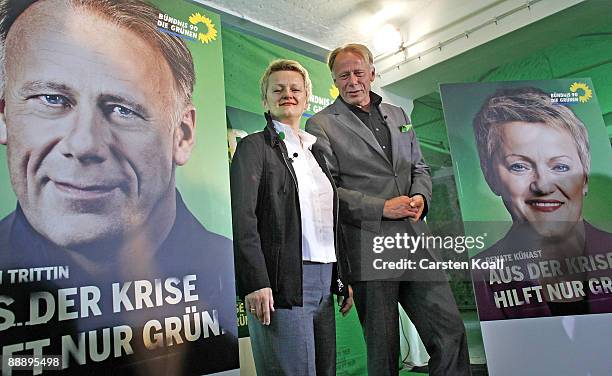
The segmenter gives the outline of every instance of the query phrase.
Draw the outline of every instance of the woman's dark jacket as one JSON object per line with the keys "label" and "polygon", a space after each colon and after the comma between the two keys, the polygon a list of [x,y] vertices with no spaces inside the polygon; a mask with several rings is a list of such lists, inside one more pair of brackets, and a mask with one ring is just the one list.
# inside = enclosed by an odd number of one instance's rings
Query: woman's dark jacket
{"label": "woman's dark jacket", "polygon": [[[239,142],[231,164],[231,189],[234,247],[237,288],[238,294],[241,298],[254,291],[267,287],[272,288],[275,307],[286,308],[293,306],[302,306],[302,245],[301,220],[297,181],[291,160],[288,156],[286,146],[275,130],[270,118],[266,113],[267,125],[263,131],[248,136]],[[332,185],[334,193],[334,228],[336,256],[337,260],[332,278],[332,291],[337,294],[348,296],[347,290],[340,278],[341,274],[342,253],[337,251],[339,247],[337,229],[338,199],[335,185],[322,154],[316,143],[312,148],[313,155]]]}

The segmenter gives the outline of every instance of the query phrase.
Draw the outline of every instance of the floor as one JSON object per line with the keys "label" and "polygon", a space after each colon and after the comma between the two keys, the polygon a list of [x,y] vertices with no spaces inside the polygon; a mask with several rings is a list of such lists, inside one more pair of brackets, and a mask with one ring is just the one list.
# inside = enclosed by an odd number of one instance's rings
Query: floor
{"label": "floor", "polygon": [[[466,329],[468,340],[468,345],[473,376],[487,376],[486,362],[483,343],[480,328],[480,324],[475,310],[461,311]],[[428,374],[426,367],[423,368],[413,369],[409,371],[405,370],[400,371],[400,376],[423,376]]]}
{"label": "floor", "polygon": [[[337,314],[337,372],[337,376],[367,376],[365,356],[365,346],[361,332],[361,328],[354,308],[347,317],[343,317]],[[465,324],[468,340],[468,344],[473,376],[488,376],[486,368],[486,362],[483,343],[480,328],[480,324],[475,310],[462,310],[461,313]],[[428,374],[426,369],[403,370],[398,373],[402,376],[423,376]]]}

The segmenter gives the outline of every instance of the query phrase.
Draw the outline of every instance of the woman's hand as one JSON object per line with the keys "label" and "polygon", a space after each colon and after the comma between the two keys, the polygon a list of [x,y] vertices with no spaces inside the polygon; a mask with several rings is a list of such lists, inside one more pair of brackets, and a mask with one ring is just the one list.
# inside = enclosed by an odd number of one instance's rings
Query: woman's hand
{"label": "woman's hand", "polygon": [[[274,302],[271,288],[267,287],[255,291],[245,296],[246,309],[264,325],[269,325],[271,318],[271,312],[274,312]],[[352,290],[351,295],[352,297]]]}
{"label": "woman's hand", "polygon": [[340,311],[344,317],[345,316],[346,316],[350,310],[353,305],[353,292],[352,288],[349,284],[348,287],[349,296],[345,298],[340,296],[338,296],[338,304],[340,307]]}

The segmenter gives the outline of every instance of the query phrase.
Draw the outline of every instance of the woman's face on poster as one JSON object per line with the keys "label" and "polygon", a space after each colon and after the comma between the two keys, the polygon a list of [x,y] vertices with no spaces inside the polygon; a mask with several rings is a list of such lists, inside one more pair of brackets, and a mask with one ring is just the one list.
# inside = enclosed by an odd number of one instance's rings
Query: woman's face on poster
{"label": "woman's face on poster", "polygon": [[502,125],[500,131],[501,140],[499,149],[494,157],[494,169],[497,179],[496,193],[501,196],[506,207],[515,222],[528,222],[541,235],[547,237],[558,237],[568,233],[582,218],[583,200],[588,188],[586,176],[574,141],[570,132],[542,123],[510,122]]}

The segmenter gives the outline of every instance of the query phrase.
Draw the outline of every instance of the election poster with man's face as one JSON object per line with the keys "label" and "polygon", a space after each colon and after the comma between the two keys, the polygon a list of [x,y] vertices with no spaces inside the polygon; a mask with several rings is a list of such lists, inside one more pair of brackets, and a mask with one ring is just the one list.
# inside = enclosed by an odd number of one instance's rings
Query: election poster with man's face
{"label": "election poster with man's face", "polygon": [[0,121],[0,338],[3,376],[23,369],[38,375],[54,369],[73,374],[148,374],[197,375],[221,372],[236,373],[239,366],[231,227],[220,21],[218,16],[188,1],[2,1],[2,53]]}

